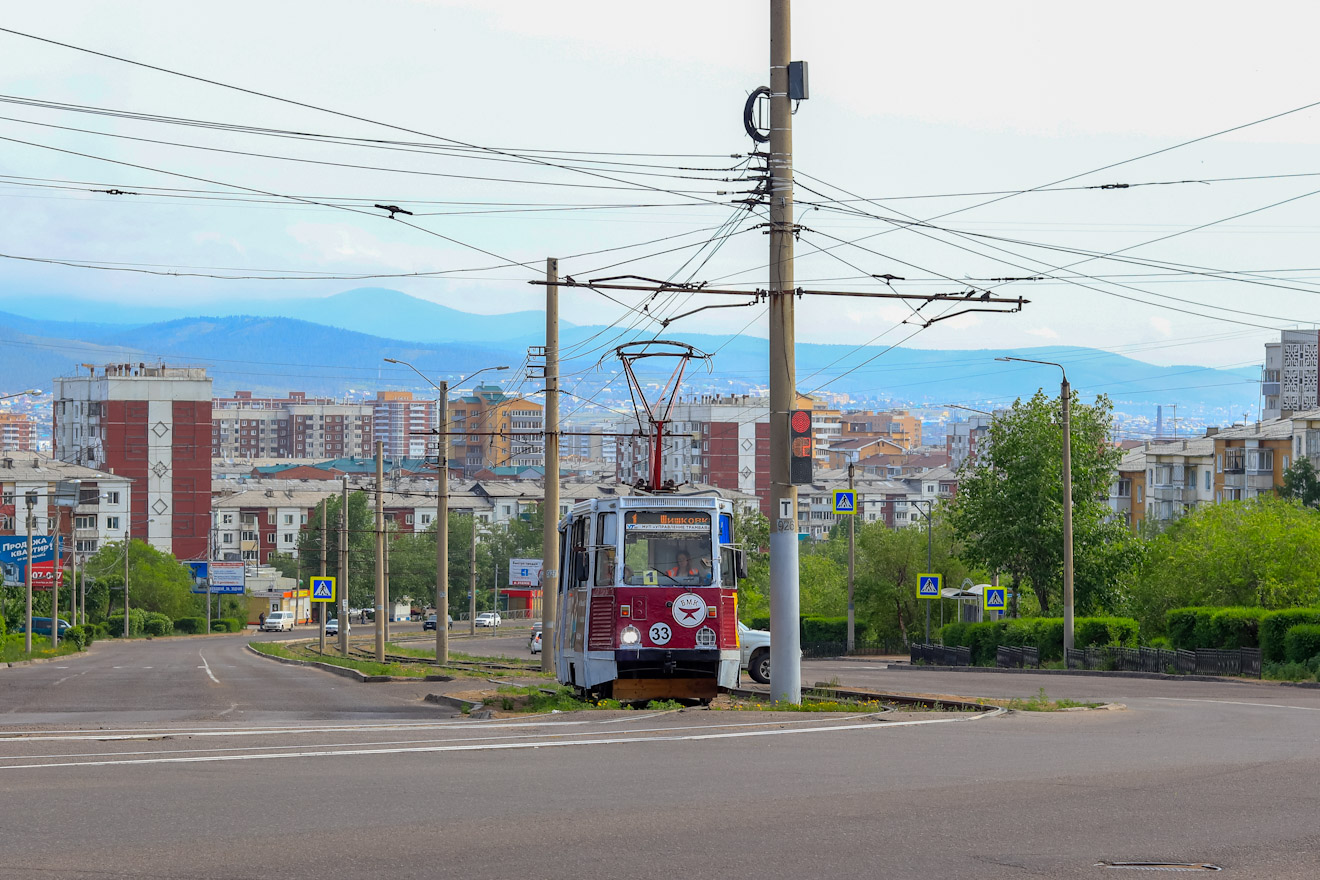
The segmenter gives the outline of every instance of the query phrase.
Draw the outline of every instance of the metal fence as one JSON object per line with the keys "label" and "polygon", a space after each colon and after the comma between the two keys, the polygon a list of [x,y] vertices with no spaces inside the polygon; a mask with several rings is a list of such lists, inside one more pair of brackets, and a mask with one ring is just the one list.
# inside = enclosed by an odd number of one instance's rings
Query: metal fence
{"label": "metal fence", "polygon": [[931,665],[954,666],[971,666],[971,655],[970,648],[966,647],[920,644],[911,644],[910,649],[910,657],[913,664],[921,663]]}
{"label": "metal fence", "polygon": [[1033,646],[998,646],[996,654],[996,665],[1001,668],[1040,668],[1039,649]]}
{"label": "metal fence", "polygon": [[1074,669],[1160,673],[1261,677],[1261,655],[1258,649],[1245,648],[1232,650],[1168,650],[1152,648],[1127,648],[1112,646],[1094,646],[1083,649],[1070,649],[1066,651],[1067,668]]}
{"label": "metal fence", "polygon": [[800,646],[804,658],[813,659],[847,656],[874,656],[900,654],[904,653],[906,647],[900,642],[856,640],[853,651],[848,651],[846,643],[841,641],[805,642]]}

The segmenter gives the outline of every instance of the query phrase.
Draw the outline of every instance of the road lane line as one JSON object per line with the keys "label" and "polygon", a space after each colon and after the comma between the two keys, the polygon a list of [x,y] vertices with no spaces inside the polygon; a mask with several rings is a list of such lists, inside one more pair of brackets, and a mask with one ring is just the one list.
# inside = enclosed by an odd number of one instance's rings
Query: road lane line
{"label": "road lane line", "polygon": [[204,666],[200,667],[205,669],[206,673],[214,683],[219,684],[219,680],[215,676],[200,649],[198,650],[199,658],[201,658]]}
{"label": "road lane line", "polygon": [[93,761],[75,761],[41,764],[13,765],[0,768],[0,772],[15,770],[72,767],[186,763],[199,763],[294,758],[358,756],[415,753],[433,753],[479,751],[504,751],[591,745],[613,745],[643,742],[681,742],[884,729],[975,721],[981,718],[1002,714],[1000,710],[967,718],[951,718],[885,722],[856,725],[835,725],[827,727],[745,731],[710,734],[611,737],[606,739],[574,740],[546,740],[518,743],[494,743],[484,744],[325,750],[295,752]]}
{"label": "road lane line", "polygon": [[1320,707],[1295,706],[1282,704],[1273,704],[1239,701],[1193,698],[1152,697],[1151,700],[1209,703],[1255,707],[1289,709],[1307,711],[1320,711]]}

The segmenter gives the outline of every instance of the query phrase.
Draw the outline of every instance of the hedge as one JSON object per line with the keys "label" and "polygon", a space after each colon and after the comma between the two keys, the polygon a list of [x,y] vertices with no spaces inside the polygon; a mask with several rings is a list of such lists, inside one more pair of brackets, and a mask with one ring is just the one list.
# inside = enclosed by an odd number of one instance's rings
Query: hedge
{"label": "hedge", "polygon": [[1186,650],[1194,650],[1199,647],[1208,647],[1209,625],[1210,618],[1221,609],[1212,607],[1189,607],[1167,610],[1165,618],[1168,637],[1175,649]]}
{"label": "hedge", "polygon": [[1286,633],[1290,628],[1299,624],[1320,624],[1320,608],[1295,608],[1269,612],[1263,617],[1260,626],[1260,644],[1263,662],[1281,663],[1285,661],[1286,653]]}
{"label": "hedge", "polygon": [[145,616],[143,629],[146,634],[153,636],[167,636],[172,634],[174,630],[174,621],[165,614],[157,612],[148,612]]}
{"label": "hedge", "polygon": [[[130,608],[129,613],[129,637],[143,635],[145,623],[146,614],[142,609]],[[123,614],[108,617],[106,624],[108,634],[115,637],[124,637],[124,621]]]}
{"label": "hedge", "polygon": [[1320,624],[1299,624],[1289,628],[1285,634],[1285,657],[1288,662],[1304,664],[1320,654]]}
{"label": "hedge", "polygon": [[748,624],[749,628],[768,631],[770,627],[770,616],[756,616],[751,618]]}
{"label": "hedge", "polygon": [[[1060,660],[1063,656],[1063,620],[1056,618],[1026,618],[977,623],[949,623],[940,630],[941,642],[947,646],[964,646],[970,648],[972,665],[994,665],[998,645],[1024,645],[1038,648],[1042,660]],[[1100,645],[1116,645],[1137,648],[1139,627],[1134,619],[1112,617],[1092,618],[1082,617],[1074,620],[1074,645],[1078,648]]]}
{"label": "hedge", "polygon": [[213,631],[220,631],[233,633],[240,632],[244,629],[244,622],[238,619],[232,618],[223,618],[219,620],[213,620]]}
{"label": "hedge", "polygon": [[826,642],[845,643],[847,639],[847,617],[802,617],[801,622],[801,644],[810,644]]}
{"label": "hedge", "polygon": [[1166,625],[1173,648],[1186,650],[1254,648],[1260,646],[1260,629],[1262,620],[1271,612],[1255,607],[1190,607],[1166,611]]}
{"label": "hedge", "polygon": [[0,637],[4,637],[8,632],[7,627],[7,623],[3,613],[0,613]]}

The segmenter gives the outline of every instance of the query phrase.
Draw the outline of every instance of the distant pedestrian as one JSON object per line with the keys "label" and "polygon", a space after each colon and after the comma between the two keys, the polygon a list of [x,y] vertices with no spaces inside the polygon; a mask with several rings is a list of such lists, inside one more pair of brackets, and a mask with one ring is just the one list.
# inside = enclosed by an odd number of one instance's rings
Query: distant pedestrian
{"label": "distant pedestrian", "polygon": [[259,616],[259,627],[264,626],[264,622],[267,615],[263,612]]}

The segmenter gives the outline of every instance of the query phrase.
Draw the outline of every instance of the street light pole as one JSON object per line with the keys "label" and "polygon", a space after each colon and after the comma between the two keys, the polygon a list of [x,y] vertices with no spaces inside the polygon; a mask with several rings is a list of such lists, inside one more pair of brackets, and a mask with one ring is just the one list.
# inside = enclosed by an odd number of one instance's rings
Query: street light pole
{"label": "street light pole", "polygon": [[848,535],[847,627],[847,642],[846,649],[849,654],[855,651],[855,613],[854,590],[855,562],[855,523],[858,507],[856,500],[854,478],[854,463],[850,461],[848,467],[848,480],[850,496],[853,500],[853,515],[848,517],[849,530]]}
{"label": "street light pole", "polygon": [[33,594],[33,557],[32,548],[33,526],[33,510],[36,504],[37,494],[34,490],[26,493],[25,497],[27,512],[26,524],[27,536],[25,572],[26,598],[25,637],[25,653],[30,655],[32,651],[32,616]]}
{"label": "street light pole", "polygon": [[[448,461],[448,407],[449,385],[448,380],[441,379],[438,385],[411,363],[393,358],[383,358],[386,362],[408,367],[439,392],[438,415],[438,453],[437,458],[438,474],[436,515],[437,545],[436,585],[435,589],[436,625],[436,663],[446,664],[449,658],[448,633],[448,570],[449,566],[448,525],[449,502]],[[506,365],[478,369],[458,384],[472,379],[481,373],[489,370],[502,371],[510,368]],[[441,613],[447,617],[445,621],[440,620]]]}
{"label": "street light pole", "polygon": [[1065,652],[1074,648],[1074,567],[1072,514],[1073,510],[1071,471],[1070,404],[1071,390],[1064,367],[1058,363],[1004,356],[995,360],[1040,364],[1057,367],[1061,372],[1061,400],[1063,516],[1064,618],[1064,631],[1063,636]]}

